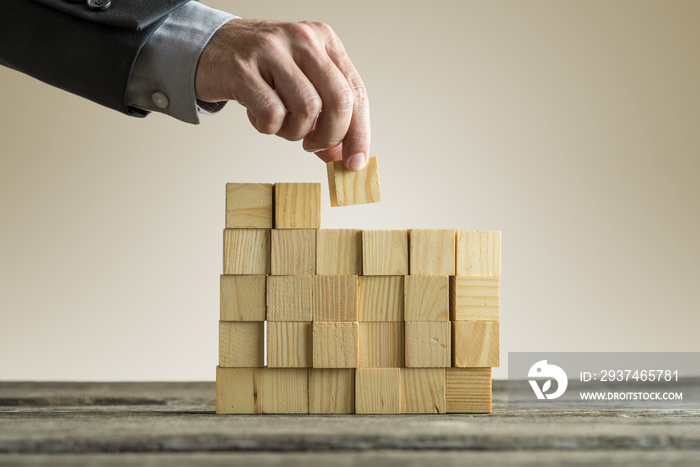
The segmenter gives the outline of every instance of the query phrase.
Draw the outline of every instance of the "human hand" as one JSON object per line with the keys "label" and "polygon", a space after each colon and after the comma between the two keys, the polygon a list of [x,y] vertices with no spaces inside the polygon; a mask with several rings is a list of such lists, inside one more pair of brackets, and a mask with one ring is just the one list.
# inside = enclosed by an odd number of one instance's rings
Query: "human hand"
{"label": "human hand", "polygon": [[252,125],[261,133],[274,134],[292,141],[302,140],[305,151],[314,152],[325,162],[342,159],[347,169],[358,170],[364,167],[369,156],[370,136],[369,104],[364,84],[338,37],[328,25],[321,23],[264,21],[244,19],[234,19],[222,26],[214,35],[203,51],[197,68],[195,86],[197,98],[207,102],[234,100],[245,106]]}

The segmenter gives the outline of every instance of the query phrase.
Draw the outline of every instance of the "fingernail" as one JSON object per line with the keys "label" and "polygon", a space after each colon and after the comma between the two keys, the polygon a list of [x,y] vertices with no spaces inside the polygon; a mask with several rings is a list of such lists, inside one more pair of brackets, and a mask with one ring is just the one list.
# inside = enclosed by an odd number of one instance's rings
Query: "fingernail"
{"label": "fingernail", "polygon": [[364,153],[359,153],[353,155],[347,160],[346,167],[351,170],[356,170],[354,171],[360,170],[365,167],[366,161],[366,157]]}

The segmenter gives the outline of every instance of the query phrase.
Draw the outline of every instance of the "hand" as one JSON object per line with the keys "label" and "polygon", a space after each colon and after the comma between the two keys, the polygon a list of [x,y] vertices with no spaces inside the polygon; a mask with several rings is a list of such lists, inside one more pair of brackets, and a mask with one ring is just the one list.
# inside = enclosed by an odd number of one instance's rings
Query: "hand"
{"label": "hand", "polygon": [[297,23],[235,19],[222,26],[214,35],[202,53],[196,73],[196,97],[207,102],[234,100],[246,106],[251,124],[261,133],[274,134],[292,141],[302,140],[305,151],[314,152],[325,162],[342,159],[349,170],[360,170],[369,158],[370,134],[369,105],[366,90],[360,76],[346,53],[340,40],[330,27],[322,23],[301,22]]}

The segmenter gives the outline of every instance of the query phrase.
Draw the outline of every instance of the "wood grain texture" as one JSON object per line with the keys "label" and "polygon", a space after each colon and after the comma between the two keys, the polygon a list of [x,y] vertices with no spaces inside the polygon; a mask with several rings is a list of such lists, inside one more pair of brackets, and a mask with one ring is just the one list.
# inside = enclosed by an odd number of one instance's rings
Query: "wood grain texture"
{"label": "wood grain texture", "polygon": [[267,321],[312,321],[313,285],[313,275],[283,276],[271,276],[267,276]]}
{"label": "wood grain texture", "polygon": [[400,321],[404,321],[404,276],[359,276],[359,321],[370,322],[377,322]]}
{"label": "wood grain texture", "polygon": [[261,183],[227,183],[226,188],[226,228],[254,228],[269,229],[273,228],[273,185]]}
{"label": "wood grain texture", "polygon": [[272,239],[271,242],[271,275],[311,275],[315,274],[316,268],[316,230],[312,229],[278,230],[274,228],[271,232]]}
{"label": "wood grain texture", "polygon": [[321,209],[320,199],[321,193],[321,187],[319,183],[277,183],[275,186],[275,229],[320,229]]}
{"label": "wood grain texture", "polygon": [[263,377],[262,408],[264,414],[304,414],[309,412],[308,369],[286,368],[263,368]]}
{"label": "wood grain texture", "polygon": [[360,204],[375,203],[381,201],[381,195],[379,178],[378,161],[376,157],[370,157],[365,167],[359,171],[355,171],[347,170],[342,161],[327,162],[327,169],[331,206],[335,207]]}
{"label": "wood grain texture", "polygon": [[320,322],[358,321],[358,307],[357,303],[358,293],[358,276],[352,275],[314,275],[313,300],[313,320]]}
{"label": "wood grain texture", "polygon": [[258,414],[262,413],[262,368],[224,368],[217,366],[216,375],[216,413],[221,414]]}
{"label": "wood grain texture", "polygon": [[309,370],[309,413],[314,414],[353,414],[355,410],[355,369],[314,369]]}
{"label": "wood grain texture", "polygon": [[410,275],[455,275],[455,230],[429,229],[412,229],[409,236],[410,252]]}
{"label": "wood grain texture", "polygon": [[360,336],[360,367],[367,368],[404,367],[404,343],[405,335],[403,322],[359,322]]}
{"label": "wood grain texture", "polygon": [[270,229],[224,229],[224,275],[249,275],[270,274]]}
{"label": "wood grain texture", "polygon": [[449,276],[406,276],[404,281],[405,287],[405,302],[404,319],[407,321],[449,321]]}
{"label": "wood grain texture", "polygon": [[407,275],[409,271],[408,231],[404,230],[363,230],[362,235],[363,263],[363,274],[368,276],[372,275]]}
{"label": "wood grain texture", "polygon": [[355,370],[355,412],[359,414],[396,414],[401,413],[401,405],[400,372],[399,368],[359,368]]}
{"label": "wood grain texture", "polygon": [[451,364],[451,346],[450,321],[445,322],[405,322],[405,363],[406,367],[422,368],[443,367],[449,367]]}
{"label": "wood grain texture", "polygon": [[456,263],[456,274],[459,276],[500,276],[501,272],[501,231],[457,231],[457,238]]}
{"label": "wood grain texture", "polygon": [[349,275],[360,275],[362,272],[362,231],[358,229],[321,229],[317,231],[316,242],[317,251],[316,256],[316,274],[327,275],[336,275],[340,274]]}
{"label": "wood grain texture", "polygon": [[264,321],[266,317],[265,305],[266,301],[266,275],[221,275],[220,280],[220,321]]}
{"label": "wood grain texture", "polygon": [[264,366],[264,322],[231,322],[219,321],[219,366],[224,367],[242,367],[247,368]]}
{"label": "wood grain texture", "polygon": [[492,405],[492,389],[491,368],[447,368],[445,377],[446,383],[446,413],[490,413]]}
{"label": "wood grain texture", "polygon": [[454,367],[498,367],[500,363],[499,356],[500,352],[499,335],[499,322],[493,321],[454,321],[452,325],[453,359],[452,363]]}
{"label": "wood grain texture", "polygon": [[432,413],[446,413],[445,384],[445,368],[403,368],[400,370],[401,382],[401,397],[402,413],[419,413],[423,414]]}
{"label": "wood grain texture", "polygon": [[274,368],[304,368],[312,366],[312,322],[273,322],[271,321],[267,323],[267,352],[268,366]]}
{"label": "wood grain texture", "polygon": [[496,276],[451,276],[450,281],[450,316],[453,321],[498,321],[500,317],[500,278]]}
{"label": "wood grain texture", "polygon": [[313,368],[357,368],[359,361],[359,331],[358,322],[313,322]]}

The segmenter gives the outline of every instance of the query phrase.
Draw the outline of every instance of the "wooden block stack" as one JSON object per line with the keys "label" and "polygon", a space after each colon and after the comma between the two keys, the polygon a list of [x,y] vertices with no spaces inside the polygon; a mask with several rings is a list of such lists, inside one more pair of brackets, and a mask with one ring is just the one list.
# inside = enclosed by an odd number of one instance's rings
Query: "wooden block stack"
{"label": "wooden block stack", "polygon": [[318,414],[487,413],[491,411],[491,368],[499,364],[500,265],[500,232],[437,230],[363,231],[359,230],[320,230],[320,184],[285,183],[277,184],[227,184],[224,273],[221,277],[221,303],[216,405],[217,413],[307,413]]}

